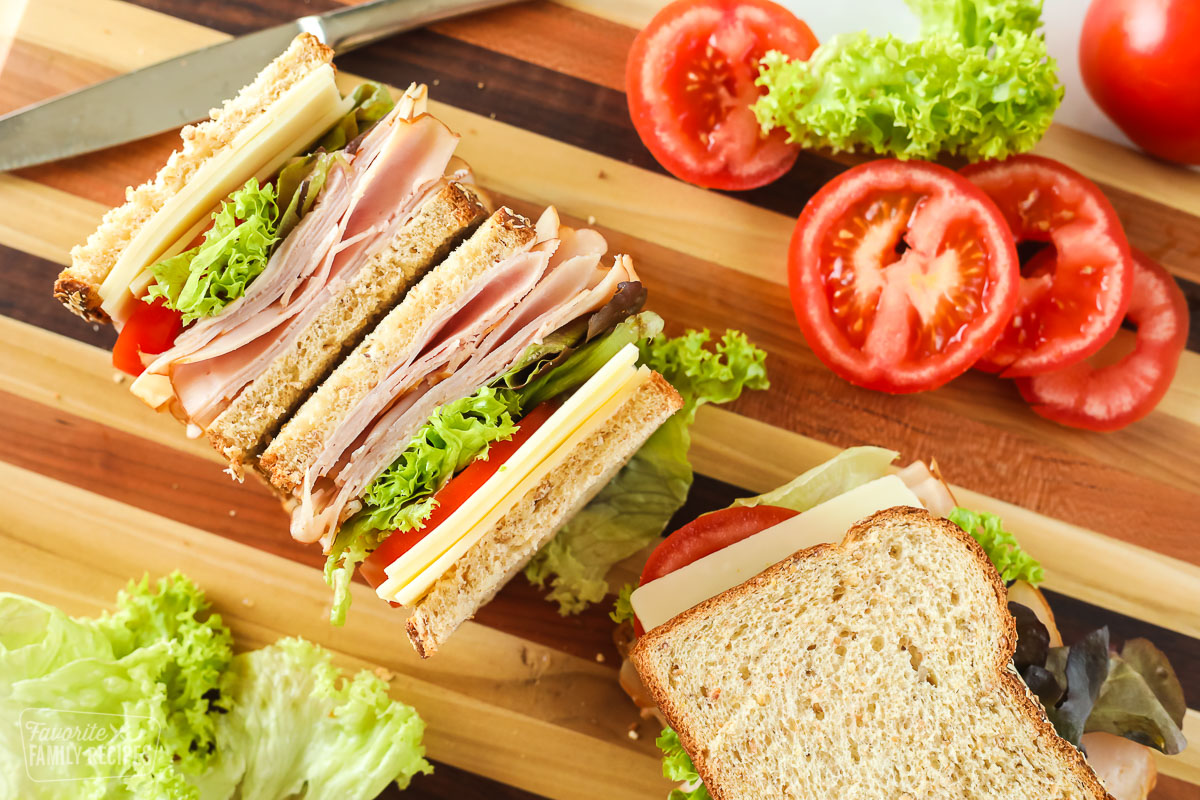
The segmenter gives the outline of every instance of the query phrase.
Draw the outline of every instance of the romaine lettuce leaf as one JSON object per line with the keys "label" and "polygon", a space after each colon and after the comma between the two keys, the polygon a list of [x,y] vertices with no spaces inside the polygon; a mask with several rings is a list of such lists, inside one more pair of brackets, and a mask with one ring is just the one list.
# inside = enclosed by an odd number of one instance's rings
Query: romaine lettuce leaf
{"label": "romaine lettuce leaf", "polygon": [[[560,614],[578,613],[589,604],[602,600],[609,588],[605,577],[612,566],[655,541],[685,500],[694,476],[687,455],[690,444],[689,430],[699,406],[708,403],[725,403],[736,399],[744,389],[766,389],[768,385],[764,363],[766,353],[751,344],[742,333],[726,332],[713,349],[706,347],[712,336],[706,331],[693,331],[672,339],[659,334],[640,343],[641,361],[662,374],[681,393],[685,406],[660,426],[615,478],[546,545],[525,569],[527,579],[539,586],[550,584],[549,600],[559,604]],[[635,319],[619,324],[613,335]]]}
{"label": "romaine lettuce leaf", "polygon": [[960,507],[951,512],[949,519],[973,537],[982,547],[1005,582],[1023,580],[1035,586],[1044,581],[1044,571],[1039,562],[1021,548],[1014,535],[1004,529],[1001,519],[996,515],[985,512],[974,512]]}
{"label": "romaine lettuce leaf", "polygon": [[614,605],[614,609],[609,615],[613,622],[619,624],[626,621],[632,622],[636,617],[631,604],[631,596],[636,587],[632,584],[627,583],[618,592]]}
{"label": "romaine lettuce leaf", "polygon": [[520,416],[520,399],[510,390],[483,387],[473,395],[450,402],[437,408],[428,421],[414,436],[402,454],[368,488],[362,497],[363,509],[343,525],[336,536],[326,561],[325,577],[334,592],[331,621],[335,625],[343,624],[351,601],[350,585],[355,569],[378,545],[383,538],[394,530],[407,531],[420,527],[433,511],[436,502],[432,496],[455,474],[477,458],[485,458],[490,443],[510,439],[519,428],[513,418]]}
{"label": "romaine lettuce leaf", "polygon": [[887,475],[890,464],[899,456],[897,452],[873,446],[859,446],[845,449],[831,459],[807,471],[783,486],[759,496],[738,499],[733,503],[734,507],[750,507],[760,505],[776,506],[802,512],[864,484]]}
{"label": "romaine lettuce leaf", "polygon": [[318,143],[317,148],[331,152],[345,148],[353,140],[368,130],[394,108],[394,102],[389,91],[385,85],[374,81],[367,81],[357,86],[352,96],[353,105],[350,111],[329,130]]}
{"label": "romaine lettuce leaf", "polygon": [[711,800],[711,795],[703,784],[692,760],[683,748],[675,731],[670,728],[664,728],[661,734],[656,740],[656,744],[663,753],[663,774],[668,780],[684,783],[683,787],[674,789],[667,800]]}
{"label": "romaine lettuce leaf", "polygon": [[252,178],[223,202],[201,244],[151,267],[154,278],[146,296],[148,302],[161,297],[166,306],[182,312],[184,323],[216,315],[227,305],[243,295],[247,287],[266,267],[271,249],[278,239],[277,230],[279,215],[274,187],[269,184],[260,187],[256,179]]}
{"label": "romaine lettuce leaf", "polygon": [[416,773],[432,773],[421,743],[425,724],[411,707],[390,700],[385,682],[364,669],[352,678],[343,677],[324,649],[299,638],[288,638],[268,647],[236,656],[224,682],[232,708],[217,721],[218,758],[211,769],[190,781],[200,790],[200,800],[276,800],[293,797],[368,800],[377,796],[393,781],[404,789]]}
{"label": "romaine lettuce leaf", "polygon": [[923,37],[910,43],[894,36],[872,37],[865,33],[841,34],[821,45],[807,61],[793,60],[774,50],[763,59],[758,83],[768,89],[753,108],[765,132],[780,126],[802,147],[890,154],[903,158],[931,159],[942,153],[957,153],[973,160],[1004,157],[1031,149],[1047,129],[1063,94],[1040,28],[1041,0],[908,0],[922,21]]}

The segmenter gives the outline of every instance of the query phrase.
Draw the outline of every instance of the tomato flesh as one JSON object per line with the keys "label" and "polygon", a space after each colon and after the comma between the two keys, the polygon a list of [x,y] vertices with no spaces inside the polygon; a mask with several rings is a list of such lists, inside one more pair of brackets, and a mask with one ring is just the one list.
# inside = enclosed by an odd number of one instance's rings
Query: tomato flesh
{"label": "tomato flesh", "polygon": [[763,137],[751,107],[764,90],[754,84],[759,72],[758,62],[769,50],[779,50],[796,59],[807,59],[818,44],[810,29],[787,10],[767,0],[679,0],[660,11],[634,41],[627,64],[627,96],[632,120],[641,140],[665,169],[683,180],[708,188],[742,190],[765,185],[788,171],[797,157],[798,148],[789,144],[782,129]]}
{"label": "tomato flesh", "polygon": [[1200,36],[1200,4],[1194,0],[1093,0],[1084,20],[1079,49],[1079,63],[1085,86],[1097,104],[1134,142],[1153,155],[1187,164],[1200,164],[1200,49],[1195,45]]}
{"label": "tomato flesh", "polygon": [[1017,385],[1022,395],[1039,415],[1065,425],[1096,431],[1113,431],[1124,427],[1150,413],[1168,391],[1187,340],[1189,317],[1186,299],[1173,278],[1166,270],[1143,254],[1134,250],[1134,273],[1132,293],[1125,317],[1138,328],[1134,350],[1116,363],[1098,367],[1084,361],[1050,374],[1018,379]]}
{"label": "tomato flesh", "polygon": [[386,537],[361,565],[361,572],[371,586],[377,587],[386,580],[386,568],[432,532],[477,490],[492,477],[552,414],[559,405],[551,400],[540,404],[521,418],[517,431],[511,439],[491,444],[486,458],[477,458],[449,481],[435,494],[436,504],[432,512],[421,528],[407,531],[396,530]]}
{"label": "tomato flesh", "polygon": [[966,371],[998,339],[1018,299],[1018,267],[1015,249],[1002,217],[985,195],[951,170],[933,164],[880,160],[852,168],[826,185],[808,202],[795,227],[789,251],[789,282],[797,319],[808,343],[821,360],[843,378],[866,388],[901,393],[934,389]]}
{"label": "tomato flesh", "polygon": [[1053,259],[1030,263],[1022,279],[1021,300],[999,342],[977,363],[978,368],[1010,378],[1049,373],[1086,359],[1110,340],[1125,313],[1132,284],[1132,261],[1123,229],[1110,203],[1092,182],[1060,163],[1042,157],[1023,155],[1001,162],[986,162],[965,167],[961,172],[996,202],[1018,242],[1044,242],[1053,247]]}
{"label": "tomato flesh", "polygon": [[182,328],[182,313],[165,307],[160,298],[151,303],[137,302],[131,315],[122,328],[112,351],[112,364],[118,369],[132,376],[139,376],[144,370],[142,355],[159,355],[171,347]]}

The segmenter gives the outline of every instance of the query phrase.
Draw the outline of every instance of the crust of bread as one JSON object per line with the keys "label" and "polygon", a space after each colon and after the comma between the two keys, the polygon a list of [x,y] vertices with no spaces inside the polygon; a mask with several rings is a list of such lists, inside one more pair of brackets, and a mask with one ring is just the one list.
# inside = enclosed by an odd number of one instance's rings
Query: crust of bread
{"label": "crust of bread", "polygon": [[259,465],[275,486],[285,492],[293,492],[300,486],[309,467],[317,458],[330,434],[368,393],[385,378],[392,365],[409,352],[412,337],[443,307],[459,296],[487,270],[507,256],[531,245],[536,235],[532,221],[502,206],[443,261],[427,273],[318,387],[283,426],[261,455]]}
{"label": "crust of bread", "polygon": [[266,111],[285,92],[314,70],[332,62],[333,51],[310,34],[304,33],[296,37],[286,51],[265,67],[254,80],[220,108],[211,111],[209,120],[181,129],[182,146],[172,154],[153,179],[136,188],[127,187],[125,204],[107,211],[97,229],[81,244],[71,250],[71,264],[60,273],[54,287],[54,296],[75,314],[93,322],[108,322],[108,316],[101,308],[100,286],[115,264],[120,254],[146,222],[185,184],[202,164],[230,143],[243,128]]}
{"label": "crust of bread", "polygon": [[[984,551],[972,537],[956,525],[922,509],[898,507],[876,513],[852,527],[840,545],[824,544],[800,551],[749,580],[693,607],[639,638],[629,655],[649,692],[692,759],[713,800],[739,800],[756,795],[741,784],[739,778],[722,770],[695,729],[687,712],[666,683],[655,660],[664,646],[684,625],[713,614],[787,577],[801,563],[821,560],[839,551],[851,550],[879,526],[920,524],[949,538],[968,550],[979,580],[988,586],[990,613],[997,623],[992,671],[1002,697],[1036,732],[1028,747],[1051,750],[1084,789],[1084,797],[1113,800],[1077,748],[1058,736],[1039,702],[1031,694],[1019,676],[1009,668],[1017,640],[1016,624],[1007,609],[1007,589]],[[789,793],[785,797],[806,797]]]}
{"label": "crust of bread", "polygon": [[682,398],[660,374],[655,373],[619,408],[607,424],[571,452],[562,466],[531,490],[446,572],[434,584],[429,593],[416,604],[406,626],[410,641],[421,658],[429,658],[463,622],[489,601],[549,540],[613,478],[645,441],[669,416],[682,407]]}
{"label": "crust of bread", "polygon": [[426,202],[388,244],[373,254],[345,287],[322,310],[286,351],[282,353],[248,386],[241,391],[206,431],[209,441],[230,462],[230,471],[239,476],[246,462],[257,455],[266,442],[309,393],[401,299],[406,291],[476,228],[488,214],[473,187],[450,182]]}

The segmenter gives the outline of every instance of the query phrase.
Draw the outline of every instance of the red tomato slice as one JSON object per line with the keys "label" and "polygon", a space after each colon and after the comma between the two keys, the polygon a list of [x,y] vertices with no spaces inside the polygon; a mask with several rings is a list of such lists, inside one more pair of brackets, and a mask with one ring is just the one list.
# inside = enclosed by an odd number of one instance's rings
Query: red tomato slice
{"label": "red tomato slice", "polygon": [[1132,261],[1124,232],[1113,208],[1095,184],[1064,165],[1042,157],[1023,155],[1000,162],[985,162],[965,167],[961,172],[996,202],[1017,241],[1047,242],[1053,246],[1053,269],[1025,269],[1022,281],[1021,301],[999,342],[977,365],[981,369],[1011,377],[1045,374],[1084,360],[1112,338],[1127,308],[1132,279]]}
{"label": "red tomato slice", "polygon": [[1018,260],[1011,236],[998,210],[978,188],[949,169],[928,163],[880,160],[849,169],[824,186],[807,204],[794,229],[789,252],[789,280],[795,313],[808,344],[828,367],[857,386],[895,393],[907,393],[935,388],[968,370],[999,338],[1018,300]]}
{"label": "red tomato slice", "polygon": [[[643,585],[673,572],[717,551],[796,516],[798,512],[785,508],[764,505],[751,507],[732,507],[705,514],[666,537],[651,554],[645,565],[638,584]],[[635,618],[635,631],[639,636],[645,631]]]}
{"label": "red tomato slice", "polygon": [[540,404],[521,418],[517,432],[507,441],[496,442],[491,445],[486,459],[478,458],[450,480],[435,495],[437,504],[422,528],[405,532],[395,531],[384,539],[378,548],[370,554],[361,566],[361,573],[374,588],[386,581],[385,569],[434,530],[456,510],[508,460],[552,414],[558,404],[550,400]]}
{"label": "red tomato slice", "polygon": [[112,362],[114,367],[135,377],[140,375],[144,370],[141,354],[156,355],[164,352],[172,346],[182,327],[182,317],[181,313],[165,307],[160,299],[151,303],[135,302],[135,309],[120,331],[112,352]]}
{"label": "red tomato slice", "polygon": [[1017,385],[1022,395],[1037,414],[1065,425],[1096,431],[1117,430],[1149,414],[1168,391],[1188,336],[1189,314],[1185,296],[1166,269],[1134,250],[1134,273],[1132,293],[1125,317],[1138,327],[1135,349],[1119,362],[1097,368],[1085,361],[1050,374],[1018,379]]}
{"label": "red tomato slice", "polygon": [[787,134],[779,129],[764,137],[750,107],[765,90],[755,85],[761,59],[769,50],[779,50],[796,59],[808,59],[818,43],[808,26],[784,8],[766,0],[678,0],[661,10],[636,38],[627,61],[626,88],[631,117],[640,138],[661,165],[678,178],[703,187],[728,190],[752,189],[772,182],[791,169],[799,149],[787,143]]}

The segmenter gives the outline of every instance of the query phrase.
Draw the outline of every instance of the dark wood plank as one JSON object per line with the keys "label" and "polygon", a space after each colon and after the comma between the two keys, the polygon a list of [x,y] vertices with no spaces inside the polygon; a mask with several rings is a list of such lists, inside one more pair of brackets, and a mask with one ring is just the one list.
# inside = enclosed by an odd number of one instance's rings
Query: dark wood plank
{"label": "dark wood plank", "polygon": [[538,800],[541,796],[442,763],[434,762],[434,774],[415,777],[407,790],[401,791],[392,785],[379,796],[379,800],[472,800]]}

